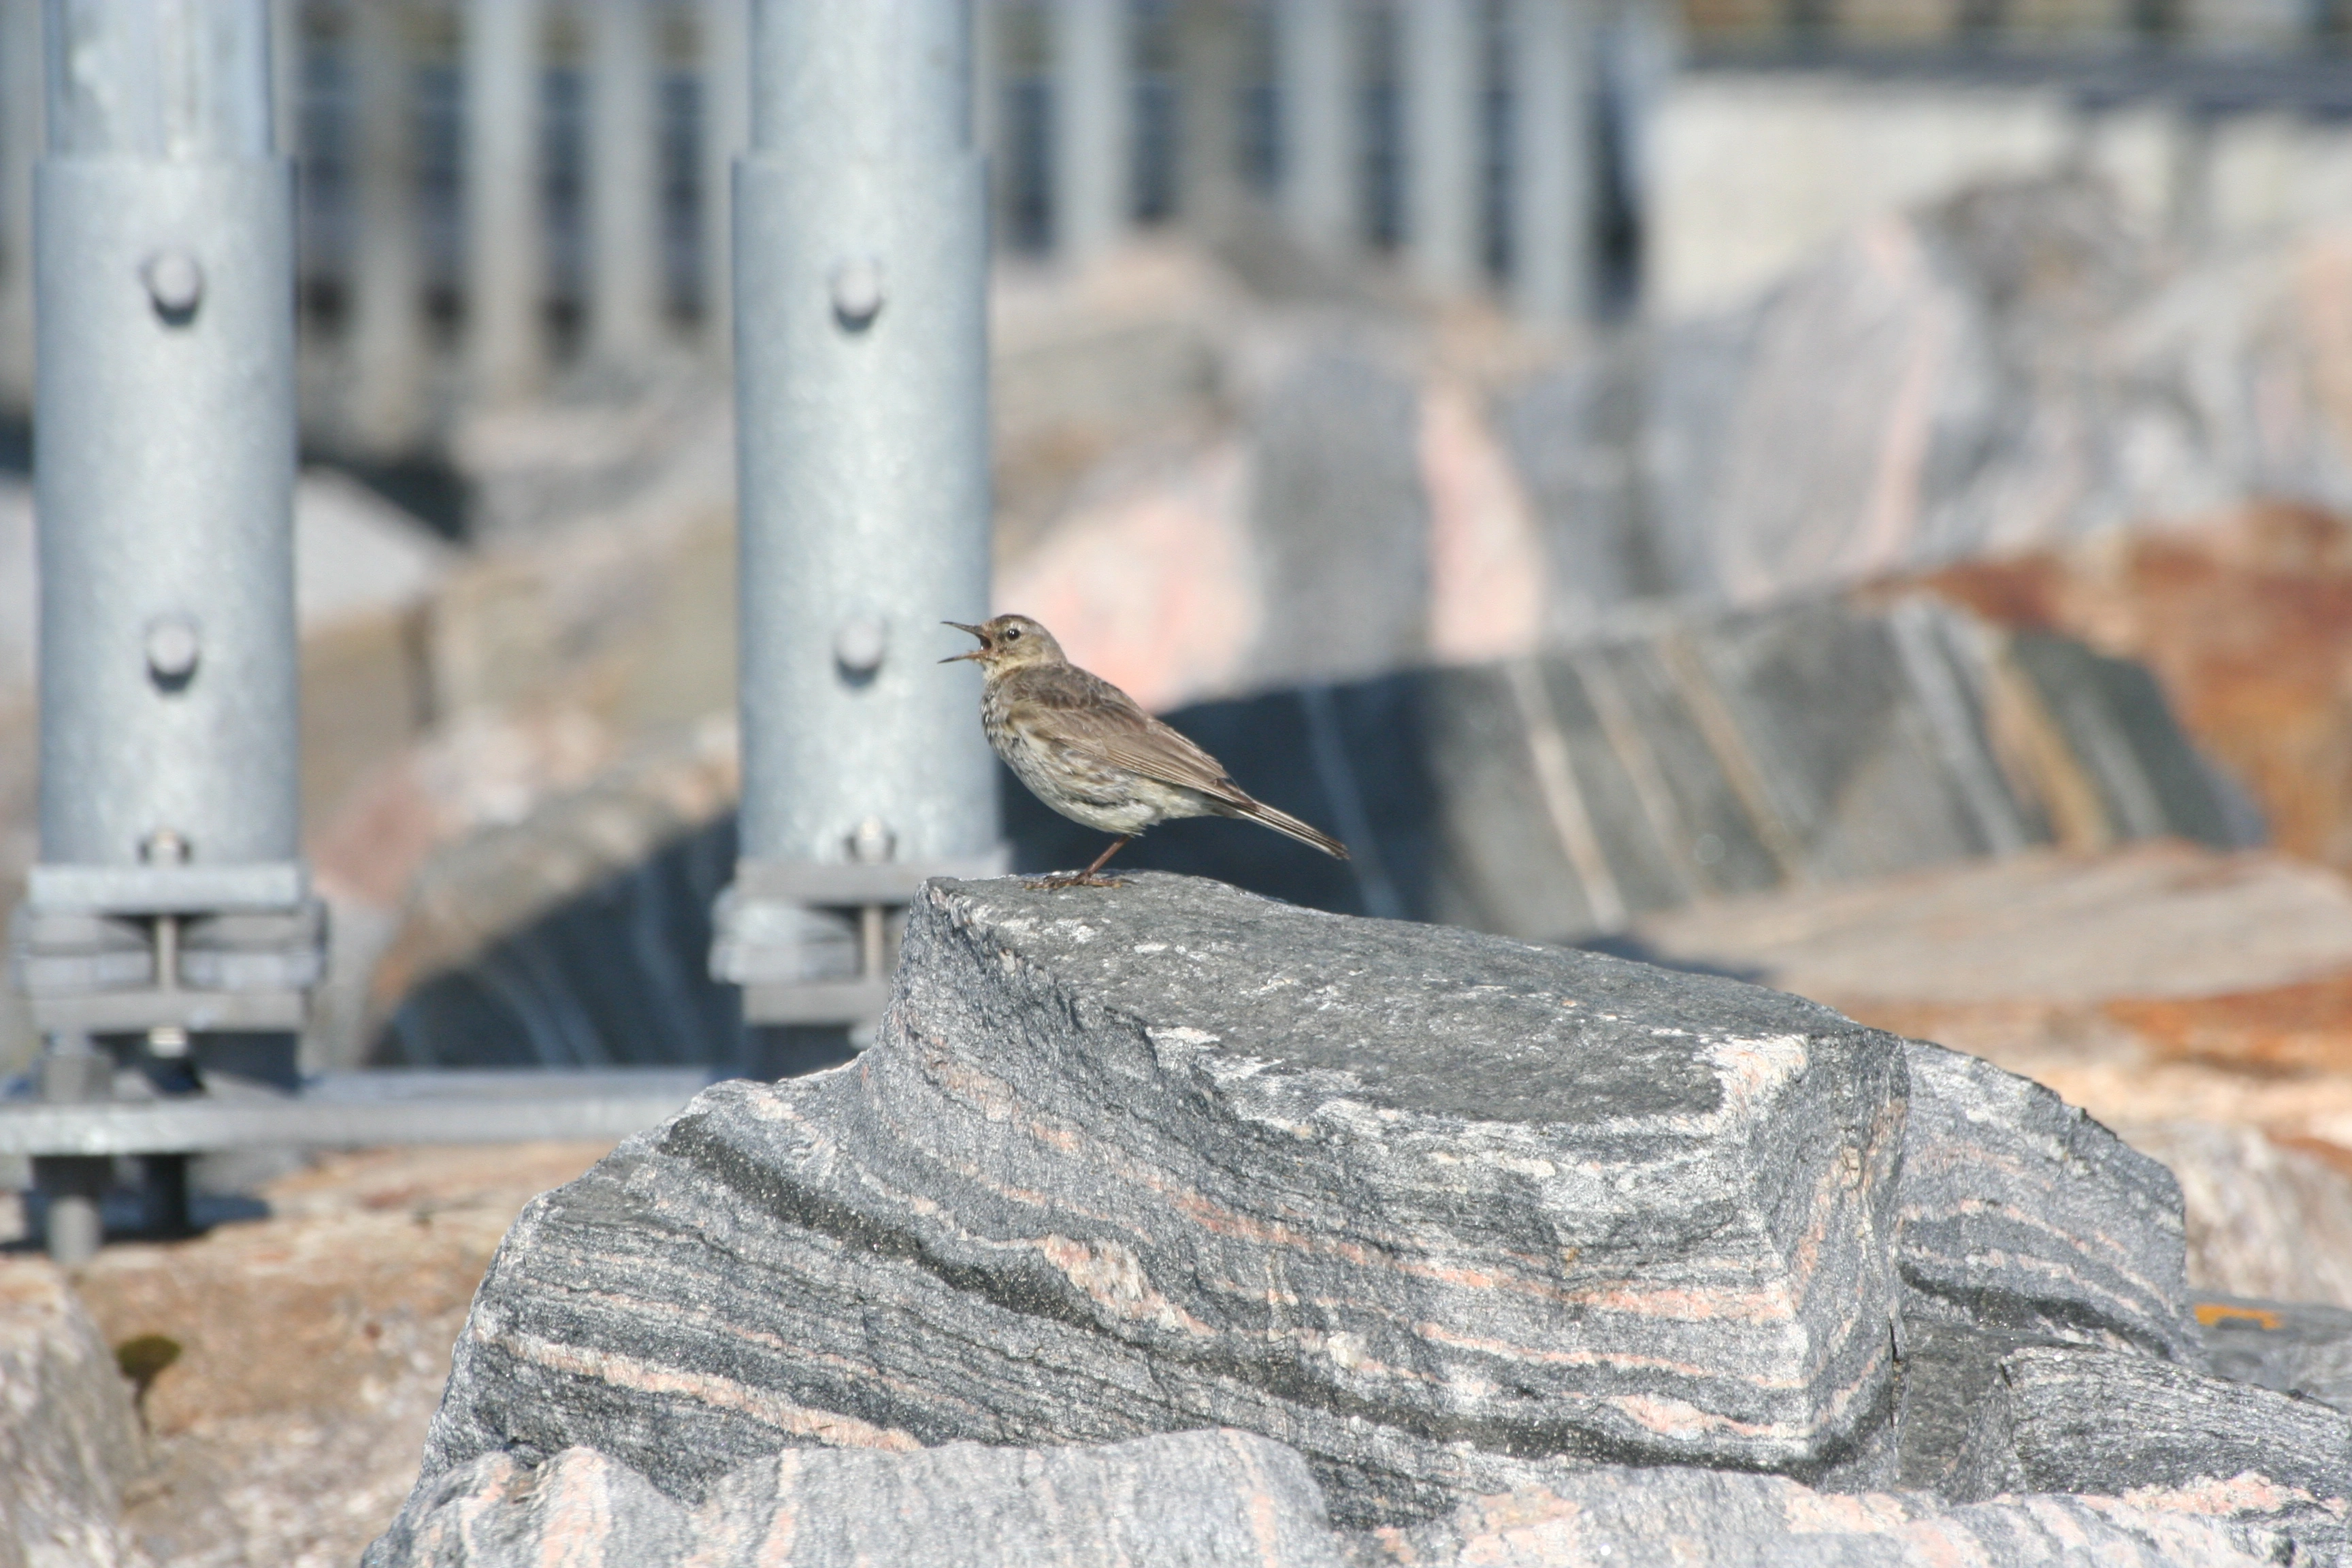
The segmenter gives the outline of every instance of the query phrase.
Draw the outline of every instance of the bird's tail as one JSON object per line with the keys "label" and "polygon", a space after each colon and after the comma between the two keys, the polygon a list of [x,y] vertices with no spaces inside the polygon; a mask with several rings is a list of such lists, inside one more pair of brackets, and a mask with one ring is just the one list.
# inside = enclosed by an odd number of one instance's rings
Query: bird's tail
{"label": "bird's tail", "polygon": [[1342,843],[1304,822],[1253,798],[1244,797],[1245,804],[1221,806],[1222,814],[1259,823],[1308,845],[1338,859],[1349,859],[1349,850]]}

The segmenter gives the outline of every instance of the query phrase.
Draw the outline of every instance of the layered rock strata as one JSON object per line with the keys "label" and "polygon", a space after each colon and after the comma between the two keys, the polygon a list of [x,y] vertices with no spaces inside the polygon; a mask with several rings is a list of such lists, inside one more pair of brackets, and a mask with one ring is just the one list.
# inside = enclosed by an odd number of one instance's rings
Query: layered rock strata
{"label": "layered rock strata", "polygon": [[[727,1083],[523,1212],[478,1294],[413,1499],[371,1567],[546,1561],[586,1542],[646,1563],[1069,1561],[1621,1564],[1669,1553],[1686,1564],[2221,1564],[2336,1561],[2352,1487],[2352,1421],[2321,1402],[2212,1375],[2184,1281],[2179,1191],[2168,1173],[2039,1088],[1977,1060],[1863,1027],[1810,1002],[1735,983],[1452,931],[1327,916],[1157,874],[1111,890],[933,882],[913,908],[894,1002],[875,1046],[851,1066],[781,1085]],[[956,1517],[995,1522],[967,1539],[940,1533]]]}
{"label": "layered rock strata", "polygon": [[779,1085],[726,1083],[522,1215],[484,1281],[426,1450],[426,1480],[487,1452],[595,1446],[688,1501],[734,1464],[793,1445],[1099,1442],[1221,1424],[1266,1434],[1304,1452],[1347,1521],[1388,1522],[1520,1483],[1548,1459],[1720,1465],[1861,1482],[1888,1478],[1895,1396],[1895,1180],[1907,1076],[1901,1043],[1796,997],[1454,931],[1328,917],[1192,880],[1152,876],[1111,891],[1032,892],[1014,882],[932,884],[914,908],[892,1011],[855,1068]]}
{"label": "layered rock strata", "polygon": [[2352,1489],[2352,1417],[2316,1401],[2211,1376],[2142,1355],[2077,1348],[2039,1347],[2017,1351],[2001,1360],[1946,1489],[1969,1499],[2026,1491],[2102,1492],[2202,1498],[2202,1511],[2289,1531],[2324,1561],[2338,1560],[2346,1544],[2347,1490]]}
{"label": "layered rock strata", "polygon": [[2028,1495],[1959,1506],[1923,1493],[1822,1494],[1784,1479],[1685,1469],[1632,1470],[1603,1468],[1566,1476],[1549,1486],[1473,1500],[1420,1526],[1378,1532],[1365,1560],[1378,1568],[1623,1568],[1667,1561],[1680,1568],[1949,1568],[1956,1563],[2043,1568],[2244,1568],[2293,1561],[2296,1544],[2279,1531],[2208,1517],[2200,1497],[2126,1500],[2116,1497]]}
{"label": "layered rock strata", "polygon": [[1297,1452],[1255,1436],[1225,1429],[1087,1447],[1014,1449],[953,1444],[903,1456],[853,1450],[793,1449],[739,1467],[716,1482],[700,1509],[689,1510],[622,1464],[589,1448],[569,1448],[532,1468],[504,1454],[486,1455],[441,1477],[367,1552],[362,1568],[522,1568],[602,1552],[591,1560],[653,1568],[690,1563],[699,1568],[940,1568],[940,1564],[1054,1563],[1077,1568],[1162,1568],[1244,1562],[1269,1568],[1343,1568],[1345,1545],[1326,1523],[1322,1496]]}
{"label": "layered rock strata", "polygon": [[1915,1040],[1906,1044],[1910,1086],[1899,1199],[1904,1381],[1898,1476],[1905,1486],[1945,1487],[2009,1352],[2026,1346],[2068,1344],[2117,1348],[2143,1357],[2202,1365],[2202,1339],[2188,1309],[2181,1195],[2172,1173],[2042,1087],[1979,1059]]}
{"label": "layered rock strata", "polygon": [[1548,1484],[1467,1500],[1422,1523],[1349,1534],[1328,1528],[1320,1492],[1297,1453],[1255,1436],[1223,1429],[1046,1451],[955,1444],[905,1456],[840,1450],[788,1450],[728,1472],[691,1510],[619,1462],[588,1448],[569,1448],[531,1468],[505,1454],[486,1455],[441,1477],[368,1552],[362,1568],[524,1568],[584,1560],[659,1568],[990,1568],[1049,1562],[1078,1568],[1192,1568],[1244,1563],[1279,1568],[1610,1568],[1669,1559],[1679,1568],[1948,1568],[1957,1562],[2014,1568],[2251,1568],[2298,1562],[2298,1542],[2270,1521],[2230,1516],[2260,1489],[2251,1484],[2137,1498],[2030,1495],[1958,1505],[1922,1493],[1827,1494],[1782,1478],[1671,1468],[1560,1469]]}

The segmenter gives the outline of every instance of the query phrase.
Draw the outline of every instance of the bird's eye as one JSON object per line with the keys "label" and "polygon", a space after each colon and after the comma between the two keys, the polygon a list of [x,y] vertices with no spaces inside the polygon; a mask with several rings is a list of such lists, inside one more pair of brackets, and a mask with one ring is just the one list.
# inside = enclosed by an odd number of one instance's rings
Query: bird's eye
{"label": "bird's eye", "polygon": [[1017,626],[1007,628],[1003,635],[1007,641],[1017,640],[1022,635],[1021,629]]}

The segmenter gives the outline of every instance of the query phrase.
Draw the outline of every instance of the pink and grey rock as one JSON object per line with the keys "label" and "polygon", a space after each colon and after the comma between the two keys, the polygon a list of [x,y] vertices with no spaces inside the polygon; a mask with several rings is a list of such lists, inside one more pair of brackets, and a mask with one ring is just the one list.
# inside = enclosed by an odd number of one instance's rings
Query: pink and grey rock
{"label": "pink and grey rock", "polygon": [[1730,1466],[1859,1486],[1891,1479],[1896,1394],[1895,1200],[1907,1078],[1901,1042],[1809,1003],[1749,986],[1449,930],[1324,916],[1187,879],[1153,876],[1083,896],[1028,891],[1014,882],[932,884],[915,905],[893,1004],[876,1045],[851,1067],[782,1085],[724,1084],[523,1214],[481,1288],[427,1451],[423,1484],[484,1454],[596,1447],[688,1504],[744,1460],[793,1447],[1097,1442],[1220,1425],[1265,1434],[1303,1453],[1343,1524],[1392,1523],[1552,1475],[1560,1461]]}

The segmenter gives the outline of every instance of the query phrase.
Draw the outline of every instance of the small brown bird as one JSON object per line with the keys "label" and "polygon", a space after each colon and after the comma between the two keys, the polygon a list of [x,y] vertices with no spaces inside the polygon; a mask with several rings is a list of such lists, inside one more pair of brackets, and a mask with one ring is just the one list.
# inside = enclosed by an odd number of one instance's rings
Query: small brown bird
{"label": "small brown bird", "polygon": [[1234,784],[1219,763],[1197,744],[1149,713],[1119,689],[1068,661],[1053,636],[1033,618],[1005,614],[979,626],[943,622],[979,638],[981,647],[939,662],[974,661],[983,669],[982,724],[992,748],[1040,800],[1066,818],[1118,837],[1084,872],[1055,874],[1033,887],[1121,886],[1098,873],[1113,854],[1149,827],[1171,819],[1218,816],[1256,821],[1343,860],[1349,858],[1345,846],[1312,826],[1255,799]]}

